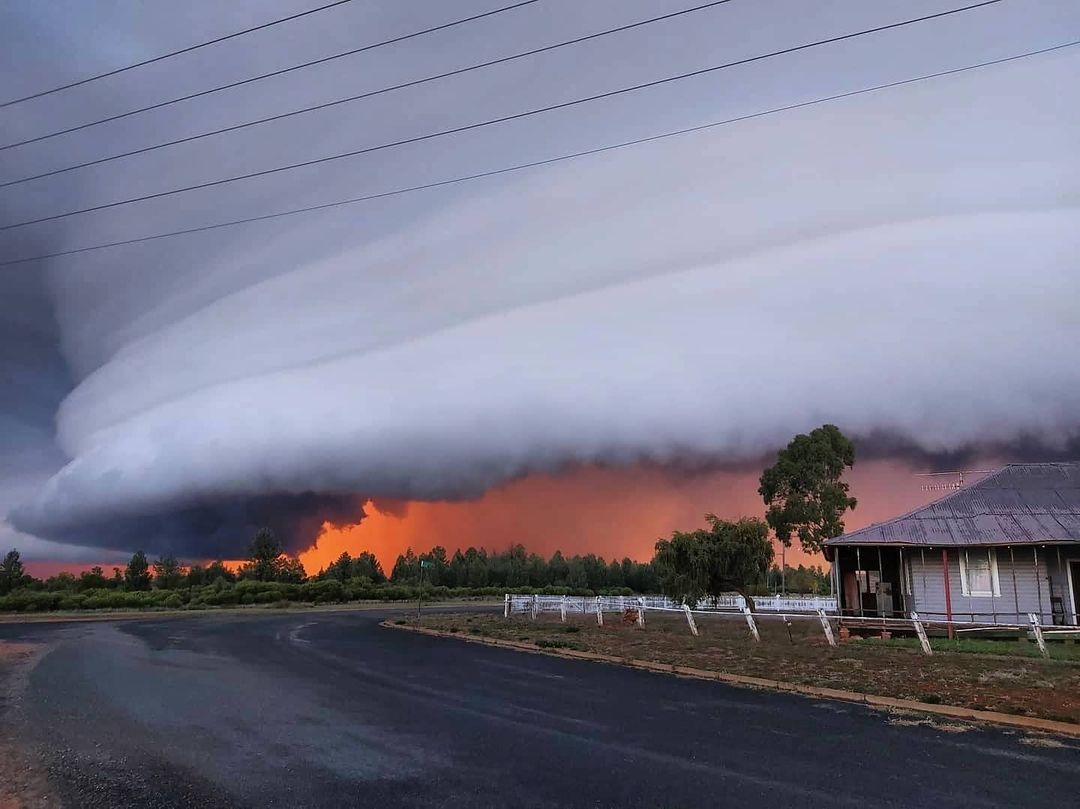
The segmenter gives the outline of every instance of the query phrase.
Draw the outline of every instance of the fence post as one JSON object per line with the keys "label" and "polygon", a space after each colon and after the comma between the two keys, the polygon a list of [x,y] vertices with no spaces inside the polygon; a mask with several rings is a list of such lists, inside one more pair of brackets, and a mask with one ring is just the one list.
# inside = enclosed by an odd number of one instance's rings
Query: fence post
{"label": "fence post", "polygon": [[538,613],[538,597],[535,593],[532,597],[531,612],[531,620],[535,621]]}
{"label": "fence post", "polygon": [[1049,658],[1049,653],[1045,641],[1039,619],[1036,613],[1029,613],[1029,617],[1031,624],[1033,633],[1041,654],[1045,658]]}
{"label": "fence post", "polygon": [[699,635],[699,633],[692,615],[689,605],[685,604],[683,606],[690,630],[695,637]]}
{"label": "fence post", "polygon": [[921,645],[924,655],[932,655],[932,650],[924,627],[917,613],[913,611],[910,616]]}
{"label": "fence post", "polygon": [[760,636],[752,613],[748,606],[744,606],[743,611],[750,631],[755,641],[760,643]]}
{"label": "fence post", "polygon": [[504,600],[504,618],[509,618],[510,613],[511,601],[511,597],[509,593],[506,593]]}
{"label": "fence post", "polygon": [[826,639],[831,647],[836,647],[837,645],[831,626],[824,609],[818,609],[817,611]]}
{"label": "fence post", "polygon": [[638,620],[637,622],[640,627],[645,627],[645,602],[644,597],[638,597]]}
{"label": "fence post", "polygon": [[564,624],[566,622],[567,610],[567,598],[564,594],[561,599],[560,606],[560,610],[561,620]]}
{"label": "fence post", "polygon": [[603,614],[602,610],[601,597],[597,595],[595,604],[597,621],[598,626],[603,626]]}

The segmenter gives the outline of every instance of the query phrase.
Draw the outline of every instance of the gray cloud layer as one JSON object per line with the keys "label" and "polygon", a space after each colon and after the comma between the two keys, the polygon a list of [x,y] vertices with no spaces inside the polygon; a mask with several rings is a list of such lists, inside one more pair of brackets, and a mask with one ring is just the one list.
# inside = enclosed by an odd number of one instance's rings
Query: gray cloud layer
{"label": "gray cloud layer", "polygon": [[[1080,425],[1080,365],[1068,360],[1080,343],[1080,159],[1080,112],[1064,88],[1080,71],[1080,55],[1067,51],[482,183],[207,237],[141,246],[54,262],[41,277],[48,294],[38,304],[59,326],[36,360],[61,347],[67,368],[41,364],[37,380],[77,379],[69,393],[30,406],[38,425],[56,414],[56,441],[67,462],[10,513],[11,524],[29,534],[84,545],[170,549],[193,555],[235,554],[254,525],[270,522],[302,545],[322,519],[355,519],[359,495],[394,499],[470,497],[514,476],[570,464],[753,458],[825,419],[861,436],[888,435],[911,452],[939,454],[1027,441],[1046,451],[1065,451]],[[50,249],[300,204],[447,176],[978,61],[1062,41],[1062,21],[1080,31],[1080,13],[1063,3],[1023,16],[1003,8],[925,32],[845,48],[517,128],[319,171],[40,230]],[[837,2],[810,22],[794,3],[789,22],[770,26],[747,5],[729,4],[731,14],[633,39],[639,59],[606,44],[580,61],[549,62],[467,82],[453,93],[425,91],[332,118],[245,139],[154,158],[143,173],[97,172],[25,195],[18,215],[100,201],[294,158],[298,140],[318,153],[343,149],[359,130],[371,142],[539,103],[769,48],[941,8],[932,3],[884,4],[872,15],[860,4]],[[463,47],[508,51],[663,11],[646,4],[582,10],[570,5],[446,38],[424,49],[372,59],[374,85],[460,59]],[[197,123],[244,118],[343,86],[282,88],[282,97],[249,97],[242,115],[212,106]],[[438,15],[431,5],[415,19],[375,19],[369,6],[353,11],[366,39]],[[71,156],[53,145],[32,153],[42,167]],[[22,122],[28,132],[59,120],[52,107]],[[124,134],[151,140],[178,122],[166,115],[154,131]],[[131,106],[135,92],[93,107]],[[944,50],[962,31],[964,48]]]}

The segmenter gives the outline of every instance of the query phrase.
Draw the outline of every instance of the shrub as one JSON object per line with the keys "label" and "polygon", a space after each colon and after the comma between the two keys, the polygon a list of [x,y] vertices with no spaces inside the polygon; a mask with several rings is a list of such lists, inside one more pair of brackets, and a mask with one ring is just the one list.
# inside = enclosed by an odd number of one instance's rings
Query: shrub
{"label": "shrub", "polygon": [[83,609],[86,600],[84,596],[80,595],[64,595],[59,601],[57,607],[62,610],[76,610]]}
{"label": "shrub", "polygon": [[380,589],[378,597],[382,599],[394,601],[399,600],[411,600],[416,598],[416,588],[397,585],[389,585]]}
{"label": "shrub", "polygon": [[300,600],[316,603],[334,603],[346,601],[346,592],[342,582],[336,579],[326,579],[319,581],[313,581],[300,585]]}
{"label": "shrub", "polygon": [[174,592],[167,597],[164,602],[164,606],[173,609],[183,608],[184,602],[181,596]]}

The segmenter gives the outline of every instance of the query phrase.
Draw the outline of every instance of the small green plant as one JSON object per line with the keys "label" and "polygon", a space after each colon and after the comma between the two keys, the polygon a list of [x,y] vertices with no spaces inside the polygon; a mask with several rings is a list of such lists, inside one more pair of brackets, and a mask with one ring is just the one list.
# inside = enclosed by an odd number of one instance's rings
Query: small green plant
{"label": "small green plant", "polygon": [[923,694],[921,701],[930,704],[941,704],[943,700],[939,694],[933,693]]}
{"label": "small green plant", "polygon": [[574,625],[567,625],[562,628],[562,631],[569,634],[579,633],[582,629],[578,626]]}

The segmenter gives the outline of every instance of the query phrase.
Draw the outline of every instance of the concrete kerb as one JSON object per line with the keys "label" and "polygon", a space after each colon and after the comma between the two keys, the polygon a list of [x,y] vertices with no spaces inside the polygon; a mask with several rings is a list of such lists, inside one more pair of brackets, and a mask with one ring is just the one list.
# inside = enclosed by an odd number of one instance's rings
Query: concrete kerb
{"label": "concrete kerb", "polygon": [[615,656],[583,651],[541,647],[531,642],[505,640],[412,626],[385,621],[380,626],[438,637],[451,638],[466,642],[564,658],[609,663],[654,672],[696,679],[722,682],[738,686],[780,691],[808,697],[858,703],[878,708],[910,711],[962,720],[988,723],[1026,730],[1080,738],[1080,724],[946,705],[928,703],[830,688],[813,686],[632,658]]}

